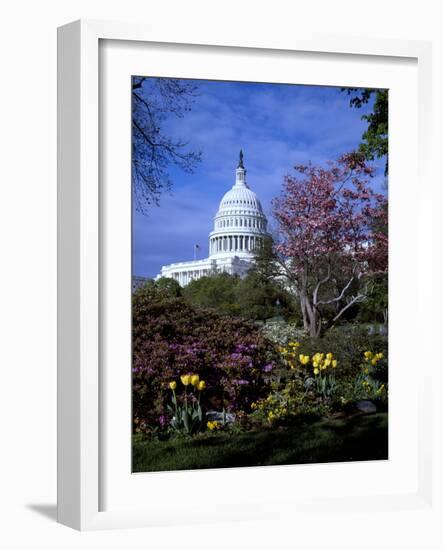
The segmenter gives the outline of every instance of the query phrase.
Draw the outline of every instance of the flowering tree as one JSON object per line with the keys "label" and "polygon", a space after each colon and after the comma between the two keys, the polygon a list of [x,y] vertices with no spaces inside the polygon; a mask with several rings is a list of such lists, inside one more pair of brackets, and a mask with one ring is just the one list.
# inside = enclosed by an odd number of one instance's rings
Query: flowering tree
{"label": "flowering tree", "polygon": [[282,271],[296,291],[299,301],[305,327],[312,336],[319,336],[324,328],[332,325],[354,304],[364,301],[371,292],[370,274],[387,271],[387,250],[388,246],[386,197],[374,192],[368,184],[374,170],[366,164],[361,153],[350,153],[344,155],[336,162],[325,168],[306,165],[296,167],[297,176],[286,176],[282,193],[273,203],[275,217],[279,224],[280,240],[275,247]]}

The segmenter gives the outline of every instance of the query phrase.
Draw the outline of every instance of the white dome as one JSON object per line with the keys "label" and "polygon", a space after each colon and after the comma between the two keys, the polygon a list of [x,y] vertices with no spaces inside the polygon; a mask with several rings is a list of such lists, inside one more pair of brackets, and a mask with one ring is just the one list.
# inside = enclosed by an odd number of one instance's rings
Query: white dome
{"label": "white dome", "polygon": [[262,244],[264,238],[267,234],[267,219],[263,212],[261,204],[257,196],[249,187],[246,181],[246,171],[243,165],[243,155],[240,151],[240,158],[236,173],[236,180],[234,185],[223,197],[220,203],[218,211],[214,219],[214,229],[210,234],[210,257],[237,256],[244,259],[252,259],[256,248]]}
{"label": "white dome", "polygon": [[236,210],[234,209],[243,210],[245,209],[258,211],[258,213],[262,213],[262,209],[261,204],[257,196],[245,183],[240,185],[236,183],[224,196],[220,202],[219,213],[224,210]]}

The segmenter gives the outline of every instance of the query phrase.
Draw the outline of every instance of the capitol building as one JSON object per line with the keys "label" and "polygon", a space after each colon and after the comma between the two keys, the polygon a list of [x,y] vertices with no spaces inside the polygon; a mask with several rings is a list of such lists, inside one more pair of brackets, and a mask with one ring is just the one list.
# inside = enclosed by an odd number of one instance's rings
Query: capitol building
{"label": "capitol building", "polygon": [[192,281],[202,277],[218,273],[226,273],[243,277],[250,268],[254,260],[254,250],[259,247],[267,235],[267,220],[257,195],[250,188],[246,179],[246,172],[243,162],[243,154],[240,150],[239,162],[236,171],[235,185],[223,196],[214,219],[213,229],[209,234],[209,257],[205,259],[173,263],[162,267],[160,274],[155,278],[166,277],[175,279],[181,286],[185,286]]}

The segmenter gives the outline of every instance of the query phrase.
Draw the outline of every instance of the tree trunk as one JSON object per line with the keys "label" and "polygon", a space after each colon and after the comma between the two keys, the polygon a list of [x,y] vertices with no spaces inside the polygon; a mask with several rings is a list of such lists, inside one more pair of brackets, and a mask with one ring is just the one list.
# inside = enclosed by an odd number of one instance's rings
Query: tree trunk
{"label": "tree trunk", "polygon": [[309,324],[307,312],[306,303],[306,297],[301,295],[300,296],[300,306],[302,314],[303,322],[304,329],[308,331],[309,329]]}
{"label": "tree trunk", "polygon": [[313,307],[305,293],[301,293],[300,298],[300,303],[302,311],[304,324],[304,328],[308,331],[311,337],[317,337],[320,335],[322,326],[321,323],[321,318],[317,309]]}

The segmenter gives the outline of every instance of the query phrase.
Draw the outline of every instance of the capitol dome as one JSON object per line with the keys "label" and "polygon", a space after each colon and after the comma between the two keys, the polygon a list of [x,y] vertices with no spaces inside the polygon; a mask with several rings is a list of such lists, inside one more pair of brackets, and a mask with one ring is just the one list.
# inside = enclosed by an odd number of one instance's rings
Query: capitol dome
{"label": "capitol dome", "polygon": [[163,266],[156,279],[162,277],[173,278],[182,286],[186,286],[193,281],[219,273],[225,273],[241,277],[246,276],[254,262],[254,251],[261,246],[267,235],[267,220],[257,195],[249,187],[246,180],[246,171],[243,164],[243,154],[240,150],[240,157],[236,172],[236,180],[231,189],[223,196],[214,219],[213,229],[209,235],[209,258],[197,259],[197,251],[200,245],[194,244],[194,260],[174,263]]}
{"label": "capitol dome", "polygon": [[246,172],[243,162],[243,154],[240,150],[239,162],[236,171],[236,180],[234,185],[222,198],[217,213],[214,218],[214,228],[209,237],[209,244],[210,258],[217,258],[235,255],[243,259],[252,259],[255,250],[262,242],[267,233],[267,219],[263,212],[261,204],[256,194],[250,189],[246,180]]}

